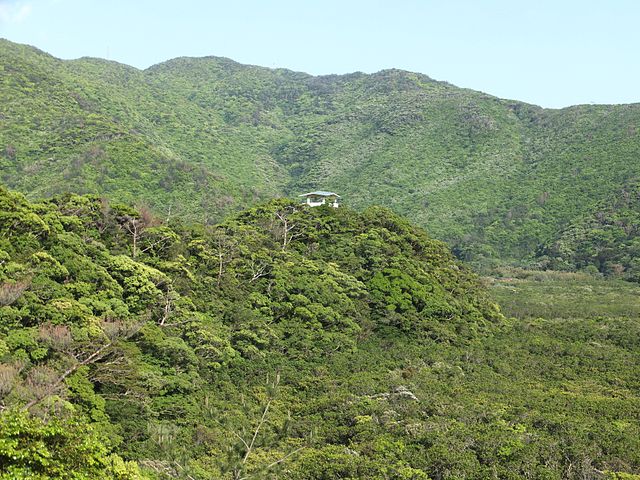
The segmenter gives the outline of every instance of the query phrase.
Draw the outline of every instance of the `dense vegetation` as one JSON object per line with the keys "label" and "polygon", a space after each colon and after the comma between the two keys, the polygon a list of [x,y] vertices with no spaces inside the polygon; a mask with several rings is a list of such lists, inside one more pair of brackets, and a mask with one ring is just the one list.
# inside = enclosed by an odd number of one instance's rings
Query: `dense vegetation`
{"label": "dense vegetation", "polygon": [[411,72],[388,70],[373,74],[313,77],[306,74],[241,65],[224,58],[177,58],[142,71],[98,58],[62,61],[30,47],[0,40],[0,170],[3,182],[35,198],[66,192],[106,194],[115,200],[146,205],[164,217],[175,214],[212,225],[226,214],[282,194],[294,196],[308,189],[324,188],[340,192],[351,206],[361,208],[374,204],[387,205],[453,246],[458,257],[486,267],[510,263],[542,268],[585,269],[637,281],[639,277],[637,228],[640,209],[637,186],[640,179],[640,105],[599,106],[585,105],[553,111],[464,89]]}
{"label": "dense vegetation", "polygon": [[493,272],[494,276],[484,278],[493,296],[505,315],[519,319],[546,318],[561,319],[623,317],[634,319],[640,318],[640,285],[620,279],[616,280],[584,273],[527,270],[515,268],[503,268]]}
{"label": "dense vegetation", "polygon": [[275,200],[239,213],[214,226],[187,226],[175,220],[163,222],[149,212],[91,196],[65,195],[33,204],[17,193],[0,191],[0,478],[227,479],[450,479],[523,478],[560,479],[631,478],[640,473],[640,327],[636,317],[515,321],[504,318],[477,277],[452,256],[446,246],[386,209],[303,208],[287,200]]}

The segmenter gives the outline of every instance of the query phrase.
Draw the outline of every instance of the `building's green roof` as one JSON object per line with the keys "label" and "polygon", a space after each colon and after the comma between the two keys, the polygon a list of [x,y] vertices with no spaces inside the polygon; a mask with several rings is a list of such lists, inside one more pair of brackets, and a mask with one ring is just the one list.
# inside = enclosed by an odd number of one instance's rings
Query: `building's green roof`
{"label": "building's green roof", "polygon": [[304,194],[298,195],[302,197],[313,196],[321,196],[325,197],[334,196],[338,198],[340,198],[341,197],[337,194],[333,192],[323,191],[313,191],[315,192],[311,192]]}

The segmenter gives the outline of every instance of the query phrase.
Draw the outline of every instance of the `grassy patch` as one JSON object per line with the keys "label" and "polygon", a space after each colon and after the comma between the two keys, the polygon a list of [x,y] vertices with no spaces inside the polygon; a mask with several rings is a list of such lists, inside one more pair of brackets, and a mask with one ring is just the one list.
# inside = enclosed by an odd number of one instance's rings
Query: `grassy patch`
{"label": "grassy patch", "polygon": [[577,318],[612,317],[640,317],[640,285],[620,280],[605,279],[582,273],[577,273],[542,271],[529,271],[518,269],[500,270],[501,277],[484,277],[486,282],[495,301],[500,304],[505,315],[521,319],[538,317],[551,318]]}

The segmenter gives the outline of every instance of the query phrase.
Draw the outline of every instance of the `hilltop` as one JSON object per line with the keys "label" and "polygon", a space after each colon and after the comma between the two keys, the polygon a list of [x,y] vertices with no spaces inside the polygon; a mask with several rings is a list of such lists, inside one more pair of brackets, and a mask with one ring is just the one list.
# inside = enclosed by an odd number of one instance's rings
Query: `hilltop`
{"label": "hilltop", "polygon": [[[0,474],[10,478],[64,478],[68,469],[85,478],[139,478],[138,465],[125,462],[113,449],[151,472],[175,469],[174,460],[203,478],[235,478],[273,468],[269,464],[293,450],[307,449],[309,455],[297,458],[301,472],[317,457],[329,457],[347,441],[339,439],[348,419],[315,419],[334,408],[358,411],[350,402],[365,403],[380,389],[396,389],[392,396],[416,397],[406,388],[376,377],[387,368],[364,374],[359,368],[370,369],[369,356],[384,344],[412,356],[420,349],[436,343],[466,345],[503,321],[497,306],[490,301],[475,275],[455,260],[444,245],[385,209],[375,208],[359,214],[347,209],[301,208],[285,199],[262,204],[211,228],[163,224],[148,213],[120,204],[108,204],[96,197],[69,195],[34,205],[16,193],[0,190],[0,405],[1,409]],[[270,413],[255,446],[248,445],[255,417],[264,408],[263,419]],[[352,384],[335,396],[334,381]],[[399,458],[395,469],[409,469],[407,459]],[[379,461],[368,457],[356,470]],[[54,411],[58,422],[45,420]]]}
{"label": "hilltop", "polygon": [[[178,58],[141,70],[92,57],[64,62],[36,49],[2,40],[0,44],[0,165],[3,182],[35,199],[67,191],[97,194],[148,207],[165,218],[176,215],[193,222],[215,223],[227,214],[279,195],[295,195],[311,189],[326,188],[341,193],[350,206],[361,209],[374,204],[385,205],[429,230],[435,237],[451,244],[457,256],[486,267],[508,263],[545,268],[587,269],[634,280],[638,277],[636,220],[640,214],[637,187],[640,177],[640,105],[582,105],[559,110],[551,110],[456,87],[421,74],[398,70],[313,77],[303,73],[244,65],[222,57]],[[598,238],[603,247],[590,252],[586,238]]]}

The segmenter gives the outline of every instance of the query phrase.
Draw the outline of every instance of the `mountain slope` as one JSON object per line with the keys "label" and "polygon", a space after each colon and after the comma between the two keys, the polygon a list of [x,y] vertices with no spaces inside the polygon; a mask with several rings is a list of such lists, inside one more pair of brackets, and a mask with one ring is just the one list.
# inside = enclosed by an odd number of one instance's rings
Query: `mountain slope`
{"label": "mountain slope", "polygon": [[301,73],[242,65],[223,58],[177,58],[142,71],[99,59],[60,61],[33,48],[0,41],[1,163],[2,181],[34,198],[68,190],[109,195],[121,200],[148,205],[163,215],[175,214],[212,223],[228,212],[280,194],[295,195],[309,189],[324,188],[340,192],[348,204],[360,208],[375,204],[386,205],[428,228],[433,235],[452,244],[458,256],[485,265],[508,262],[541,263],[535,258],[570,225],[598,212],[600,205],[612,203],[640,177],[640,105],[583,105],[560,110],[548,110],[435,81],[423,75],[398,70],[315,77]]}

